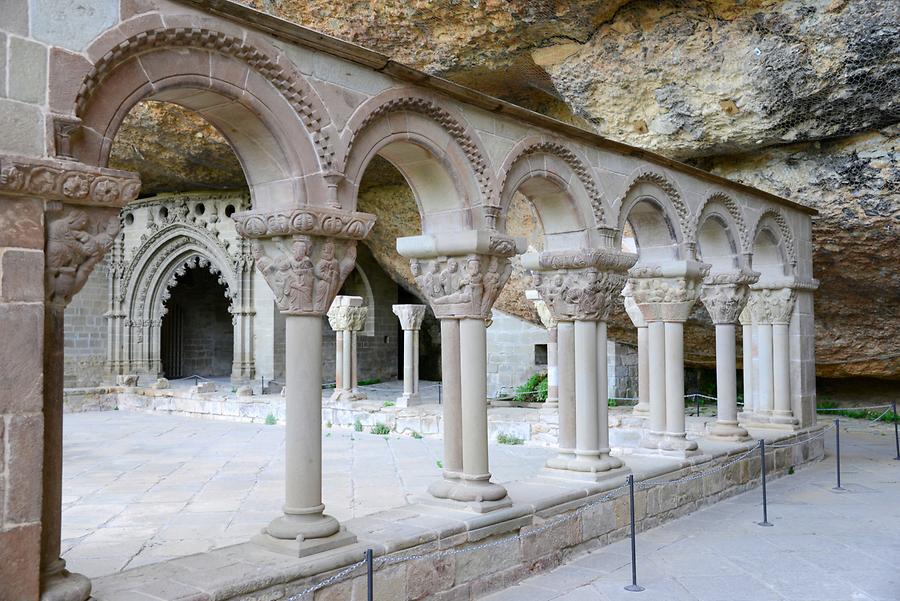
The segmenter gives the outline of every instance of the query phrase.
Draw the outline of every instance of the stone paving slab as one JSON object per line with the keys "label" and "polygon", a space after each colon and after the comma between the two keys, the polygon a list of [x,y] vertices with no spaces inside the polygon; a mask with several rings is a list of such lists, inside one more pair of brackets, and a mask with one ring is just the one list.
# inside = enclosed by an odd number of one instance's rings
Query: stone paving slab
{"label": "stone paving slab", "polygon": [[900,573],[896,567],[900,551],[900,461],[893,461],[893,438],[881,430],[850,425],[849,431],[842,431],[842,483],[849,492],[836,492],[832,436],[827,436],[829,455],[824,461],[800,469],[797,473],[771,482],[768,488],[770,529],[756,525],[761,518],[760,489],[755,489],[637,535],[638,581],[647,590],[638,594],[623,589],[631,580],[630,541],[624,540],[568,561],[564,566],[483,598],[487,601],[682,601],[897,601],[900,597]]}
{"label": "stone paving slab", "polygon": [[[244,542],[280,513],[284,492],[284,426],[220,421],[120,411],[65,414],[64,431],[63,518],[63,555],[70,569],[94,577],[228,545]],[[383,437],[336,427],[326,431],[323,442],[324,498],[328,512],[343,522],[410,503],[425,495],[427,485],[441,475],[442,440],[394,435]],[[498,482],[533,477],[553,450],[533,447],[490,445],[491,468]]]}

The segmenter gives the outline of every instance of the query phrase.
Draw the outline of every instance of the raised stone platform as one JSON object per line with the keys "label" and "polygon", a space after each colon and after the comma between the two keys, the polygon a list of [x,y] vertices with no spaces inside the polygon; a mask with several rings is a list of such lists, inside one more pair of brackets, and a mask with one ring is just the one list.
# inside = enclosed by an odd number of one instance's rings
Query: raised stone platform
{"label": "raised stone platform", "polygon": [[[131,570],[94,580],[94,600],[107,601],[126,599],[288,599],[362,560],[364,550],[371,547],[377,556],[398,560],[375,571],[376,598],[398,601],[422,599],[433,595],[445,599],[473,598],[510,585],[534,573],[557,566],[569,554],[601,547],[628,535],[628,498],[623,495],[598,504],[608,486],[582,482],[554,482],[538,479],[505,483],[514,506],[483,515],[420,502],[346,521],[343,525],[359,539],[356,544],[313,556],[295,559],[246,543]],[[756,443],[732,444],[699,440],[704,462],[698,465],[659,456],[629,456],[626,461],[638,481],[676,479],[699,471],[714,470],[710,475],[666,487],[637,488],[636,513],[639,531],[647,529],[754,486],[759,483],[759,461],[757,453],[748,453]],[[808,441],[810,433],[756,430],[750,434],[768,441],[799,444],[772,450],[767,468],[771,478],[824,455],[823,438]],[[364,599],[365,572],[357,569],[348,579],[335,582],[315,594],[315,599]],[[423,556],[403,562],[405,556]],[[452,553],[430,554],[441,549]]]}

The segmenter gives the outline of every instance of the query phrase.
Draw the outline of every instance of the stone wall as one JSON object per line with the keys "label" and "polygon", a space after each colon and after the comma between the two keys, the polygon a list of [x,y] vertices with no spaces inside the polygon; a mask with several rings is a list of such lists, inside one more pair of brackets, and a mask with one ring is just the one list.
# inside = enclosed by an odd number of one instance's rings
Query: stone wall
{"label": "stone wall", "polygon": [[[43,203],[31,200],[16,200],[0,196],[0,342],[0,462],[0,590],[2,599],[36,599],[38,595],[38,578],[41,523],[43,431],[44,426],[42,410],[43,370],[44,287],[41,279],[34,275],[43,272]],[[4,10],[3,20],[16,18]],[[9,135],[5,133],[0,139],[0,146]],[[0,49],[6,42],[0,40]],[[4,108],[0,99],[0,112]]]}
{"label": "stone wall", "polygon": [[81,387],[98,386],[106,379],[104,367],[107,355],[108,336],[107,321],[105,314],[108,309],[108,273],[103,264],[99,265],[90,275],[83,289],[75,295],[65,312],[65,369],[64,383],[66,387]]}
{"label": "stone wall", "polygon": [[608,346],[608,375],[609,381],[608,392],[609,398],[636,398],[638,394],[638,360],[637,347],[631,344],[609,341]]}
{"label": "stone wall", "polygon": [[547,363],[540,364],[536,363],[536,345],[547,345],[549,336],[546,329],[499,310],[493,310],[493,322],[487,330],[487,389],[489,397],[495,397],[502,388],[508,393],[523,384],[535,373],[547,373]]}

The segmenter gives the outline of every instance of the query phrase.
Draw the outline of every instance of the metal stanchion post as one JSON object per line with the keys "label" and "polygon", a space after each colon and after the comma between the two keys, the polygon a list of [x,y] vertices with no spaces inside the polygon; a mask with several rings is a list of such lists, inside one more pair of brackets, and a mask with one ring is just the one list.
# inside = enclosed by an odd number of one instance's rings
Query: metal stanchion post
{"label": "metal stanchion post", "polygon": [[628,591],[635,592],[645,591],[644,587],[637,584],[636,571],[636,558],[635,535],[636,526],[635,525],[635,512],[634,489],[634,477],[632,473],[628,478],[629,491],[630,509],[631,548],[632,583],[623,588]]}
{"label": "metal stanchion post", "polygon": [[770,527],[774,524],[769,523],[767,517],[767,501],[766,478],[765,439],[760,439],[759,443],[760,453],[762,490],[763,502],[763,521],[758,523],[759,526]]}
{"label": "metal stanchion post", "polygon": [[699,396],[695,396],[696,412],[696,414],[699,418],[700,414],[700,411],[701,399]]}
{"label": "metal stanchion post", "polygon": [[894,427],[895,435],[895,447],[896,453],[895,460],[900,460],[900,432],[898,432],[898,422],[897,405],[896,401],[892,402],[893,418]]}
{"label": "metal stanchion post", "polygon": [[847,490],[841,486],[841,477],[840,454],[840,422],[839,418],[834,419],[836,443],[836,485],[832,490],[841,491]]}
{"label": "metal stanchion post", "polygon": [[367,601],[373,601],[374,590],[373,587],[373,550],[370,548],[365,551],[365,557],[367,573]]}
{"label": "metal stanchion post", "polygon": [[442,404],[442,382],[440,383],[438,383],[438,394],[439,398],[438,400],[439,404]]}

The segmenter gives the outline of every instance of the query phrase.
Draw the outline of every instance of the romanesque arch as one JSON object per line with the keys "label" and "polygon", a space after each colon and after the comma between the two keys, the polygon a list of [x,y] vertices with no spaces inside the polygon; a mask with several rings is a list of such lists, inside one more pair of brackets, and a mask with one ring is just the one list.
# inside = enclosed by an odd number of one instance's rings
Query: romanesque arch
{"label": "romanesque arch", "polygon": [[76,117],[60,119],[56,127],[56,153],[69,155],[87,164],[105,166],[119,125],[134,105],[141,100],[156,100],[176,103],[198,113],[218,129],[231,144],[241,162],[256,205],[265,208],[321,202],[326,197],[325,185],[303,177],[322,171],[332,155],[330,117],[315,91],[277,49],[259,40],[246,41],[241,30],[221,21],[187,17],[168,19],[165,26],[151,17],[137,17],[99,37],[86,51],[93,63],[82,65],[84,72],[79,89],[64,91],[71,96],[65,110]]}
{"label": "romanesque arch", "polygon": [[531,136],[522,140],[509,151],[498,172],[501,229],[505,229],[507,211],[514,195],[520,191],[534,204],[542,223],[548,250],[559,250],[567,248],[589,247],[593,244],[592,234],[597,228],[605,227],[608,212],[600,187],[591,167],[570,144],[540,136]]}
{"label": "romanesque arch", "polygon": [[706,198],[690,228],[694,235],[698,258],[711,265],[714,274],[739,269],[743,264],[742,254],[749,253],[748,233],[744,218],[735,201],[726,194],[717,191]]}
{"label": "romanesque arch", "polygon": [[754,269],[762,274],[760,278],[761,282],[772,279],[777,280],[793,275],[797,260],[793,233],[783,214],[775,209],[766,209],[760,216],[753,227],[752,244],[752,264]]}
{"label": "romanesque arch", "polygon": [[694,238],[688,235],[690,214],[680,192],[674,182],[658,172],[643,169],[636,172],[630,179],[625,191],[614,204],[618,211],[617,220],[617,235],[621,239],[627,222],[633,231],[641,263],[652,261],[657,262],[686,257],[684,245]]}
{"label": "romanesque arch", "polygon": [[[426,233],[440,227],[452,230],[477,229],[484,219],[479,208],[491,204],[495,188],[494,177],[479,138],[460,115],[435,96],[408,87],[385,91],[360,105],[350,118],[341,135],[341,143],[335,159],[335,168],[344,175],[338,192],[340,207],[354,209],[361,179],[369,162],[377,154],[391,162],[404,176],[413,191]],[[496,212],[486,212],[496,220]]]}

